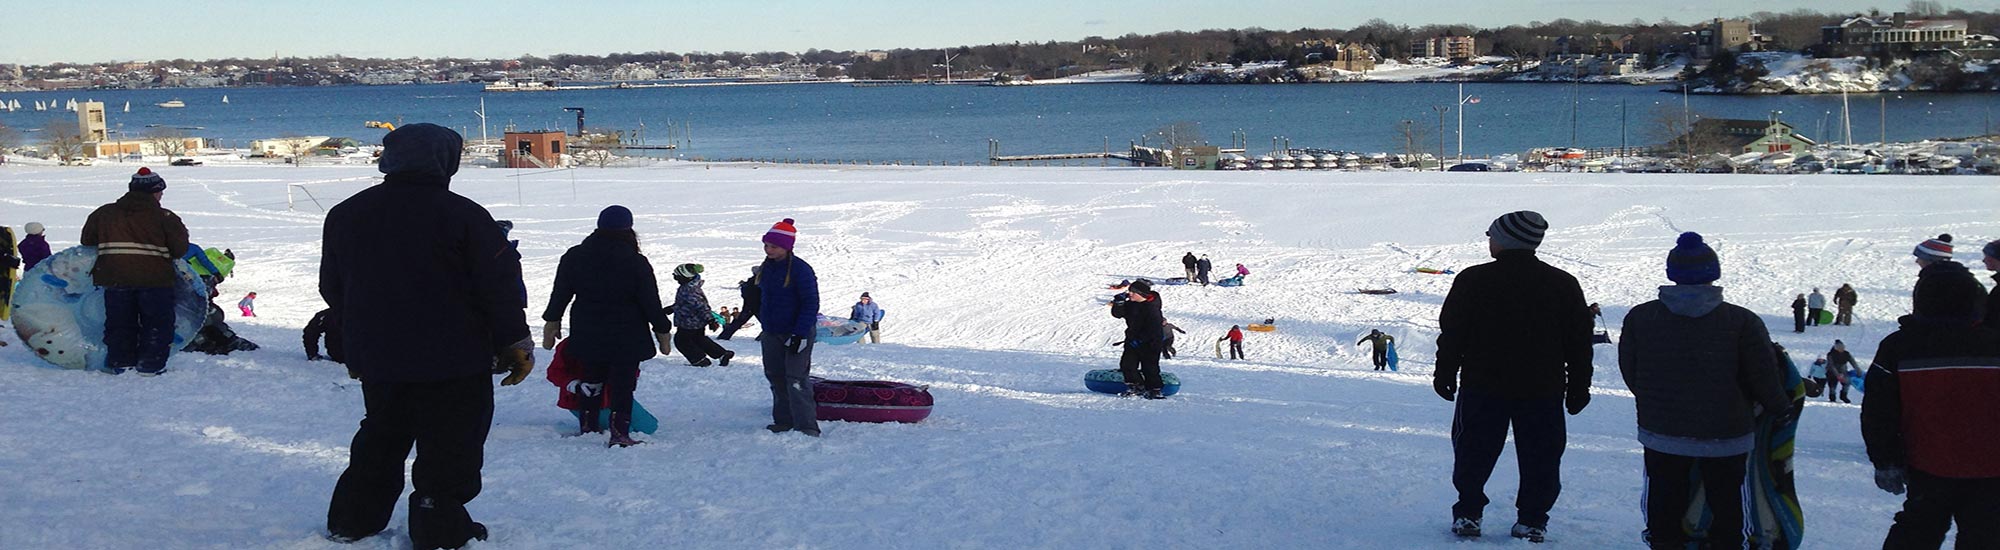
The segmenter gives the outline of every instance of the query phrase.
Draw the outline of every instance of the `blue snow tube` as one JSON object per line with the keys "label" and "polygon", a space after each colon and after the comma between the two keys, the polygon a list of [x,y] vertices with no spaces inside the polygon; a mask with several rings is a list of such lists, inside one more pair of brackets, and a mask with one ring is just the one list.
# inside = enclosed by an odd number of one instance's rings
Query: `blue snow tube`
{"label": "blue snow tube", "polygon": [[[1127,388],[1122,371],[1115,369],[1089,370],[1084,379],[1086,388],[1094,392],[1110,394],[1118,394],[1124,392]],[[1166,396],[1175,395],[1179,391],[1181,383],[1177,376],[1170,372],[1162,372],[1161,376],[1163,384],[1162,394]]]}
{"label": "blue snow tube", "polygon": [[[17,334],[37,355],[52,365],[68,369],[106,369],[104,330],[106,316],[103,290],[93,282],[91,274],[97,255],[96,247],[78,246],[54,254],[26,273],[12,296],[14,328]],[[194,338],[204,322],[208,309],[209,290],[186,262],[174,261],[176,269],[173,341],[170,350],[179,350]]]}
{"label": "blue snow tube", "polygon": [[857,342],[866,336],[869,330],[869,324],[862,322],[820,315],[816,325],[816,345],[845,345]]}

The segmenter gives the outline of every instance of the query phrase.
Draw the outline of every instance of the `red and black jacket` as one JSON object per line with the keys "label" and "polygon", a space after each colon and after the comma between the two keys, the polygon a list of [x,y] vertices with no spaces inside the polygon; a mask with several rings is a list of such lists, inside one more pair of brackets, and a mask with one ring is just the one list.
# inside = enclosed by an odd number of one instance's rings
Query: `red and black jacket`
{"label": "red and black jacket", "polygon": [[2000,408],[1993,405],[1994,396],[2000,395],[2000,329],[1975,325],[1971,319],[1955,320],[1927,319],[1912,315],[1901,319],[1901,329],[1883,338],[1866,378],[1867,398],[1862,406],[1861,424],[1868,455],[1877,468],[1908,467],[1932,475],[1949,478],[2000,478],[2000,426]]}

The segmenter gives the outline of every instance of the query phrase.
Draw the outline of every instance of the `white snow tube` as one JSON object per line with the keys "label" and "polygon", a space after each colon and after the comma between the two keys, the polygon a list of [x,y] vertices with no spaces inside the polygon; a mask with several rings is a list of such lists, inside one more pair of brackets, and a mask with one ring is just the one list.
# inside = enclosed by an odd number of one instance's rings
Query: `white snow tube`
{"label": "white snow tube", "polygon": [[[26,273],[12,295],[13,321],[17,335],[40,357],[53,365],[68,369],[106,369],[104,337],[105,314],[104,291],[94,283],[90,274],[97,256],[95,247],[79,246],[64,250],[48,258]],[[170,350],[179,350],[195,337],[207,313],[209,290],[186,262],[174,261],[176,267],[174,339]]]}

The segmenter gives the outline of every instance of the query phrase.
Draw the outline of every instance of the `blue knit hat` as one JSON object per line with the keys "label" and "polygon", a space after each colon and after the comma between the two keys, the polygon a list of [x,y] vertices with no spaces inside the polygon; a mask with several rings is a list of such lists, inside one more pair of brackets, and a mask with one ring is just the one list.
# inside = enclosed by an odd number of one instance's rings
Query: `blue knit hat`
{"label": "blue knit hat", "polygon": [[1679,284],[1707,284],[1716,281],[1720,275],[1719,260],[1714,250],[1703,242],[1703,238],[1696,232],[1685,232],[1680,235],[1676,245],[1669,253],[1666,264],[1668,279]]}
{"label": "blue knit hat", "polygon": [[612,205],[602,210],[597,221],[597,229],[633,229],[633,215],[630,210],[625,207],[617,205]]}
{"label": "blue knit hat", "polygon": [[163,178],[146,167],[141,167],[132,177],[128,185],[128,190],[132,192],[149,193],[162,192],[166,187],[166,183]]}

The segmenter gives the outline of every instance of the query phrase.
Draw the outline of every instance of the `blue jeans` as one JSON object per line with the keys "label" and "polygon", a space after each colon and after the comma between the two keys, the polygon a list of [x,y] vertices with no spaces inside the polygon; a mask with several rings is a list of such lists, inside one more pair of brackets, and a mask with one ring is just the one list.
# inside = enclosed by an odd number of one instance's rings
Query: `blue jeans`
{"label": "blue jeans", "polygon": [[1513,429],[1520,476],[1519,491],[1516,501],[1519,523],[1546,528],[1550,511],[1560,492],[1560,461],[1566,445],[1566,423],[1563,398],[1515,399],[1465,389],[1458,394],[1452,436],[1455,460],[1452,479],[1460,498],[1453,508],[1454,517],[1481,518],[1488,501],[1484,488],[1504,447],[1510,425]]}
{"label": "blue jeans", "polygon": [[143,372],[158,372],[164,369],[174,337],[174,288],[122,287],[106,287],[105,292],[106,320],[104,330],[107,353],[106,366],[115,369],[137,368]]}

